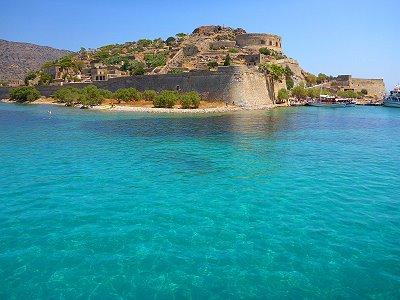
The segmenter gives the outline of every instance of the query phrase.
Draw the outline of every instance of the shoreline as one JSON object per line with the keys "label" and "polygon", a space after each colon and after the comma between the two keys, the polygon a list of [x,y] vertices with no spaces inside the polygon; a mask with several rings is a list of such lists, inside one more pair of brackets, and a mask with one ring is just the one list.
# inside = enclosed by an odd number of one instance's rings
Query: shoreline
{"label": "shoreline", "polygon": [[[140,106],[116,105],[103,104],[96,106],[88,107],[87,110],[103,111],[108,112],[121,112],[144,113],[168,113],[187,114],[189,113],[194,114],[217,113],[232,112],[237,111],[260,110],[267,110],[276,107],[276,105],[267,106],[251,107],[242,107],[230,105],[226,106],[214,107],[199,108],[195,109],[169,108],[160,108]],[[53,105],[57,106],[68,107],[63,103],[58,103],[47,98],[45,99],[40,99],[32,102],[28,102],[24,104],[43,105]],[[12,104],[16,104],[18,102],[5,99],[1,99],[0,102]],[[69,108],[81,109],[81,106],[76,105]]]}

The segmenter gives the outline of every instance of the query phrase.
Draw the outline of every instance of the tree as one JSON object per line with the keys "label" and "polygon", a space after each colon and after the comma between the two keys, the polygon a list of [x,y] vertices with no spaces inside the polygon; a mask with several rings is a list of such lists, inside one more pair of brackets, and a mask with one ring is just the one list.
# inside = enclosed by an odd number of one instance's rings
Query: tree
{"label": "tree", "polygon": [[80,97],[79,101],[84,105],[87,105],[92,106],[101,104],[104,99],[104,97],[101,91],[94,85],[90,85],[83,88],[80,92]]}
{"label": "tree", "polygon": [[349,90],[345,90],[347,91],[340,91],[336,94],[340,97],[345,98],[353,98],[351,99],[359,98],[359,96],[355,91]]}
{"label": "tree", "polygon": [[17,88],[13,88],[10,92],[10,99],[15,101],[19,103],[28,102],[32,102],[40,98],[40,93],[36,88],[32,87],[15,87]]}
{"label": "tree", "polygon": [[117,99],[121,101],[134,101],[141,100],[139,99],[143,96],[141,94],[137,89],[133,88],[120,88],[122,89],[118,89],[114,94],[116,99]]}
{"label": "tree", "polygon": [[289,91],[283,88],[278,91],[278,95],[277,97],[280,102],[284,102],[289,99]]}
{"label": "tree", "polygon": [[263,63],[259,65],[259,70],[262,72],[266,73],[271,76],[271,78],[275,81],[277,80],[281,82],[286,73],[285,68],[281,66],[275,64],[267,63]]}
{"label": "tree", "polygon": [[361,92],[361,94],[366,95],[368,95],[368,91],[366,89],[362,89]]}
{"label": "tree", "polygon": [[134,60],[124,60],[124,63],[121,69],[124,71],[128,71],[132,76],[137,75],[141,75],[145,74],[145,65],[141,62]]}
{"label": "tree", "polygon": [[40,72],[40,76],[38,84],[41,85],[47,85],[51,83],[52,81],[53,83],[53,77],[48,73],[44,72]]}
{"label": "tree", "polygon": [[144,55],[144,60],[145,60],[148,67],[155,68],[160,66],[164,66],[166,63],[167,58],[165,54],[163,53],[158,53],[154,54],[152,53],[148,53]]}
{"label": "tree", "polygon": [[289,66],[285,66],[285,74],[286,86],[288,90],[291,90],[294,86],[294,81],[292,77],[294,74],[292,70],[291,70]]}
{"label": "tree", "polygon": [[187,36],[187,34],[183,33],[177,33],[176,36],[177,37],[181,39]]}
{"label": "tree", "polygon": [[29,81],[33,80],[37,77],[37,73],[35,72],[31,72],[25,77],[24,81],[25,85],[29,85]]}
{"label": "tree", "polygon": [[309,97],[314,99],[319,97],[320,95],[320,91],[322,91],[318,88],[311,88],[307,89],[307,94]]}
{"label": "tree", "polygon": [[175,91],[169,90],[165,90],[158,94],[153,101],[154,108],[155,107],[171,108],[177,103],[178,99],[178,93]]}
{"label": "tree", "polygon": [[292,96],[293,96],[300,100],[301,99],[305,99],[307,96],[307,91],[304,86],[305,85],[296,85],[291,91]]}
{"label": "tree", "polygon": [[229,54],[227,54],[224,61],[224,66],[230,66],[232,62],[232,60]]}
{"label": "tree", "polygon": [[173,37],[168,37],[165,42],[167,45],[171,45],[175,43],[176,41],[177,40]]}
{"label": "tree", "polygon": [[64,103],[71,105],[79,102],[80,98],[81,95],[79,90],[75,88],[61,88],[54,93],[53,96],[57,101],[57,102]]}
{"label": "tree", "polygon": [[288,90],[291,90],[294,86],[294,82],[292,78],[291,77],[287,77],[286,80],[286,86]]}
{"label": "tree", "polygon": [[259,53],[265,55],[270,55],[272,54],[271,50],[265,47],[259,49]]}
{"label": "tree", "polygon": [[156,98],[157,94],[157,92],[153,90],[145,90],[142,94],[143,99],[147,101],[152,101]]}
{"label": "tree", "polygon": [[316,84],[317,82],[317,77],[314,75],[310,73],[307,73],[305,76],[305,81],[306,79],[307,86],[312,86]]}
{"label": "tree", "polygon": [[316,80],[318,84],[320,84],[326,82],[328,79],[329,78],[328,75],[327,75],[323,73],[319,73]]}
{"label": "tree", "polygon": [[198,108],[200,104],[201,98],[200,94],[198,92],[192,91],[193,92],[189,92],[182,95],[180,100],[181,104],[181,107],[184,109],[194,108]]}
{"label": "tree", "polygon": [[149,47],[152,43],[152,41],[148,39],[141,39],[137,41],[137,45],[140,47]]}

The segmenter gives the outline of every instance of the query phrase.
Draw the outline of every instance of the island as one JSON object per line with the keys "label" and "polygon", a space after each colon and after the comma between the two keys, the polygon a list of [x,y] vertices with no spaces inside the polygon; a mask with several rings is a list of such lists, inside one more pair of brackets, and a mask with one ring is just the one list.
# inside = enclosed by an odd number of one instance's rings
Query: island
{"label": "island", "polygon": [[166,39],[141,39],[137,41],[103,46],[97,49],[84,49],[45,63],[40,69],[27,75],[22,86],[8,86],[0,87],[0,98],[18,102],[57,103],[84,108],[95,107],[102,109],[127,110],[139,111],[156,109],[221,111],[225,110],[270,108],[279,105],[291,105],[302,104],[307,97],[316,98],[323,94],[336,95],[347,98],[359,99],[359,103],[381,102],[385,93],[384,79],[368,79],[354,78],[350,75],[331,76],[321,73],[314,75],[304,70],[296,60],[287,56],[284,52],[281,37],[275,34],[263,33],[248,33],[243,29],[211,25],[198,27],[190,34],[179,33]]}

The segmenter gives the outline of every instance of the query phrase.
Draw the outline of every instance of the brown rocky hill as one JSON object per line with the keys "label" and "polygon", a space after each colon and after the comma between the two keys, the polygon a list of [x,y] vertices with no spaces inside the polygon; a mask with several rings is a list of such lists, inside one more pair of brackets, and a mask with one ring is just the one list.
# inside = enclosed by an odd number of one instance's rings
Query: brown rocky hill
{"label": "brown rocky hill", "polygon": [[72,52],[70,51],[57,49],[45,46],[41,46],[33,44],[27,43],[15,42],[3,40],[0,39],[0,81],[4,81],[20,79],[23,80],[29,72],[40,69],[44,62],[55,60]]}

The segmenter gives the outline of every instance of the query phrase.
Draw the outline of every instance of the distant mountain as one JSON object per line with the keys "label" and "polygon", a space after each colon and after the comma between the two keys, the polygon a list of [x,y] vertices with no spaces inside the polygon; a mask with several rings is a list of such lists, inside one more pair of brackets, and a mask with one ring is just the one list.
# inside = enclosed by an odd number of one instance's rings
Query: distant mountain
{"label": "distant mountain", "polygon": [[0,81],[4,81],[18,79],[24,79],[29,72],[37,70],[47,61],[55,60],[72,52],[70,51],[57,49],[45,46],[41,46],[33,44],[27,43],[15,42],[3,40],[0,39]]}

